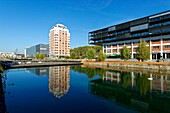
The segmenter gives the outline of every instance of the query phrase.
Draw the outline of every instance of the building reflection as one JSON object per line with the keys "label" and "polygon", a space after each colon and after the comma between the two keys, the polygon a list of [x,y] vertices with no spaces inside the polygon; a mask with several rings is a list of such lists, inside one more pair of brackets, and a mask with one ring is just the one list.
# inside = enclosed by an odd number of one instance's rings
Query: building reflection
{"label": "building reflection", "polygon": [[60,98],[64,96],[66,94],[67,94],[68,91],[70,87],[70,66],[58,66],[56,67],[49,67],[49,90],[55,97]]}
{"label": "building reflection", "polygon": [[[150,90],[154,92],[156,91],[161,93],[164,94],[162,93],[166,94],[164,93],[170,93],[170,76],[166,75],[160,75],[146,74],[130,72],[125,73],[106,71],[106,74],[102,77],[103,81],[108,82],[117,83],[117,84],[126,82],[126,83],[130,82],[129,83],[128,85],[133,88],[134,87],[137,85],[142,83],[141,79],[140,78],[144,79],[143,80],[146,84],[149,83],[149,85],[148,85]],[[149,80],[148,78],[153,78],[153,80]]]}
{"label": "building reflection", "polygon": [[[91,80],[89,83],[89,92],[100,97],[111,100],[117,103],[125,105],[131,108],[137,110],[141,112],[153,112],[157,113],[159,112],[164,113],[168,113],[170,112],[169,108],[170,104],[170,76],[166,75],[158,75],[146,74],[130,72],[110,71],[106,71],[104,75],[99,79]],[[151,79],[147,79],[149,78],[153,78],[153,80]]]}
{"label": "building reflection", "polygon": [[26,68],[26,71],[32,73],[33,73],[39,76],[44,76],[49,74],[49,67],[37,67],[35,68]]}

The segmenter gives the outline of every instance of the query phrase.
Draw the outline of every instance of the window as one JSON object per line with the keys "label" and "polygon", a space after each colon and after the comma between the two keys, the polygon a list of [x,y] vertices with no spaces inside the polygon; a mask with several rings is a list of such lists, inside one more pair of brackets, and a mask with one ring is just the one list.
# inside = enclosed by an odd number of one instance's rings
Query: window
{"label": "window", "polygon": [[112,51],[113,53],[117,52],[117,49],[113,49]]}
{"label": "window", "polygon": [[134,48],[135,51],[139,50],[138,49],[138,47]]}
{"label": "window", "polygon": [[124,44],[125,43],[121,43],[120,45],[119,43],[119,46],[123,46]]}
{"label": "window", "polygon": [[139,44],[138,40],[137,42],[133,42],[133,44]]}
{"label": "window", "polygon": [[157,34],[161,33],[161,30],[155,30],[150,32],[153,34]]}
{"label": "window", "polygon": [[168,21],[166,22],[161,23],[164,25],[170,25],[170,21]]}
{"label": "window", "polygon": [[107,45],[107,48],[111,48],[111,45]]}
{"label": "window", "polygon": [[152,40],[152,42],[159,42],[161,40]]}
{"label": "window", "polygon": [[170,39],[164,39],[162,40],[166,42],[170,41]]}
{"label": "window", "polygon": [[111,53],[111,49],[109,49],[108,48],[107,53]]}
{"label": "window", "polygon": [[166,28],[161,31],[164,33],[170,32],[170,28]]}
{"label": "window", "polygon": [[153,49],[159,49],[159,46],[153,46]]}
{"label": "window", "polygon": [[155,24],[148,26],[151,28],[160,27],[161,25],[161,23],[157,23],[159,24]]}
{"label": "window", "polygon": [[170,48],[170,45],[166,45],[163,47],[167,48]]}

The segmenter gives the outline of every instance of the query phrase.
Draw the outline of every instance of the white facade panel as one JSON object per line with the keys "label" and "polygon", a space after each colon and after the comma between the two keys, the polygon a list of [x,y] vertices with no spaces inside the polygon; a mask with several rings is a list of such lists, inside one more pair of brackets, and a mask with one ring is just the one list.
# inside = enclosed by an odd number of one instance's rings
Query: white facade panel
{"label": "white facade panel", "polygon": [[148,29],[148,24],[142,24],[144,25],[140,25],[132,27],[130,29],[131,32],[140,30],[147,29]]}

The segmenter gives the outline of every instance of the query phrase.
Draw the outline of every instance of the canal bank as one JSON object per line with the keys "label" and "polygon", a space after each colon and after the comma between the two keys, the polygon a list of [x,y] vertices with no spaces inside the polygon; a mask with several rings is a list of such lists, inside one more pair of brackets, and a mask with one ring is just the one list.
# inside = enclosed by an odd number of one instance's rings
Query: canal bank
{"label": "canal bank", "polygon": [[130,71],[137,72],[145,73],[149,73],[160,74],[158,75],[163,74],[170,75],[170,63],[168,62],[143,62],[127,61],[106,61],[102,62],[88,61],[81,61],[83,62],[83,66],[88,67],[98,68],[102,68],[110,70],[126,71],[126,72]]}
{"label": "canal bank", "polygon": [[59,66],[74,65],[80,65],[83,63],[80,61],[75,61],[63,60],[61,61],[29,61],[25,62],[25,61],[20,63],[16,61],[0,61],[0,66],[1,64],[4,69],[21,68],[36,67],[40,67],[53,66]]}

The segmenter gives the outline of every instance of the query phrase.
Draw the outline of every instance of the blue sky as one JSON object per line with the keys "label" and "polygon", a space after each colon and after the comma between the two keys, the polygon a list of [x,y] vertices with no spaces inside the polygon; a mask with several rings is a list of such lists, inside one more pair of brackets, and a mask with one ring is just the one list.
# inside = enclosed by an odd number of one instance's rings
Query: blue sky
{"label": "blue sky", "polygon": [[0,52],[5,52],[9,51],[14,52],[17,48],[21,54],[23,53],[25,47],[41,43],[48,43],[48,36],[50,28],[56,24],[59,23],[66,25],[70,31],[71,35],[71,48],[88,45],[88,32],[91,31],[123,22],[150,15],[153,14],[168,10],[170,10],[170,0],[0,0]]}

